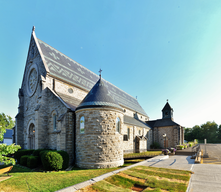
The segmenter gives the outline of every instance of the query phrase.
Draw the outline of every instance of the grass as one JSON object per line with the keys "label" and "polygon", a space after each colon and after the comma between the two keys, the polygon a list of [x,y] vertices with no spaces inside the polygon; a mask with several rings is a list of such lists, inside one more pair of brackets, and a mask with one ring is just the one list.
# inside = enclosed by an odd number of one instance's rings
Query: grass
{"label": "grass", "polygon": [[83,169],[75,168],[74,170],[66,172],[67,171],[52,172],[48,173],[38,172],[32,172],[32,170],[28,169],[24,169],[15,165],[10,173],[12,176],[11,178],[4,181],[0,182],[0,191],[8,192],[25,191],[48,191],[46,192],[54,191],[82,182],[109,172],[119,169],[120,168],[98,169]]}
{"label": "grass", "polygon": [[184,192],[186,191],[191,172],[189,171],[185,171],[169,169],[162,168],[148,167],[142,166],[139,166],[126,170],[116,175],[109,177],[102,181],[96,183],[89,188],[98,192],[115,191],[132,191],[137,187],[144,192],[159,192],[162,190],[177,192]]}
{"label": "grass", "polygon": [[162,154],[162,151],[146,151],[148,152],[134,153],[124,154],[124,158],[134,157],[145,156],[156,156]]}
{"label": "grass", "polygon": [[148,167],[138,167],[140,168],[134,167],[136,168],[129,169],[136,172],[143,173],[149,176],[155,176],[171,179],[176,179],[185,181],[189,181],[190,177],[190,175],[183,175],[166,172],[162,172],[153,170],[148,170]]}

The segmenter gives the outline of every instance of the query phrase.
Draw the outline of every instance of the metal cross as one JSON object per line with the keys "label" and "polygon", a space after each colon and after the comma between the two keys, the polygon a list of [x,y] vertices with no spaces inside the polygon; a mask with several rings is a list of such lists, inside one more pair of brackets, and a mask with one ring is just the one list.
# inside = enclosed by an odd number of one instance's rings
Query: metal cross
{"label": "metal cross", "polygon": [[99,71],[100,75],[99,75],[101,79],[101,74],[102,70],[101,69]]}
{"label": "metal cross", "polygon": [[168,103],[168,98],[167,101]]}

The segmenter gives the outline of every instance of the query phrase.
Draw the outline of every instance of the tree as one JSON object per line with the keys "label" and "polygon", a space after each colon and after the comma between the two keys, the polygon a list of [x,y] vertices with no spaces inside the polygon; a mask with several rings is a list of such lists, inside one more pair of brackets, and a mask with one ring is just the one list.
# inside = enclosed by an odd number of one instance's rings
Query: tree
{"label": "tree", "polygon": [[[15,164],[15,162],[14,158],[8,157],[7,156],[8,154],[12,154],[16,152],[17,150],[21,148],[19,145],[11,144],[12,145],[0,144],[0,162],[2,162],[6,164],[11,164],[9,163]],[[3,139],[4,134],[6,131],[6,129],[10,129],[14,127],[15,123],[9,115],[5,115],[4,113],[0,113],[0,141],[4,140]]]}

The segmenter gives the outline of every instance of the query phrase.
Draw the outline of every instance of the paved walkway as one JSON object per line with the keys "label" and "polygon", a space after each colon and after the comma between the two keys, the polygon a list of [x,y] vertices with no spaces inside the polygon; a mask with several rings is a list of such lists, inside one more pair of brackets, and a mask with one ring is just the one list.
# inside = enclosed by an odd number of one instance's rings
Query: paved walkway
{"label": "paved walkway", "polygon": [[174,156],[170,156],[170,158],[154,162],[154,159],[150,160],[148,160],[142,165],[147,166],[149,166],[167,168],[173,169],[188,170],[193,171],[194,173],[191,177],[188,189],[187,191],[190,192],[221,192],[221,165],[203,164],[194,164],[194,159],[190,159],[190,156],[184,156],[176,155]]}
{"label": "paved walkway", "polygon": [[144,161],[124,168],[111,172],[81,183],[60,190],[58,190],[63,192],[76,191],[94,183],[102,180],[112,175],[119,173],[119,172],[130,168],[138,165],[149,166],[167,168],[172,169],[189,170],[194,172],[191,177],[187,192],[221,192],[221,165],[201,164],[194,164],[194,159],[190,159],[190,156],[187,156],[176,155],[172,156],[158,156]]}

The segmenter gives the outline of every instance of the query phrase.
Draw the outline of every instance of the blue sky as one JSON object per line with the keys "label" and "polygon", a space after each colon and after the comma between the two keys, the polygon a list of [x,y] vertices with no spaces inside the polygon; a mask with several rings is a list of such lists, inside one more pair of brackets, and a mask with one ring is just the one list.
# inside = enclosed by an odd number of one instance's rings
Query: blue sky
{"label": "blue sky", "polygon": [[54,0],[22,1],[0,0],[0,21],[1,25],[0,40],[0,111],[13,117],[17,114],[18,100],[18,91],[21,86],[33,24],[36,28],[36,36],[97,74],[100,68],[103,70],[102,77],[138,99],[140,104],[152,120],[162,117],[161,111],[165,104],[167,99],[174,110],[174,120],[183,126],[190,127],[212,121],[221,124],[220,112],[221,106],[221,74],[221,0],[187,0],[183,1],[157,0],[83,0],[79,1],[71,0],[59,1]]}

